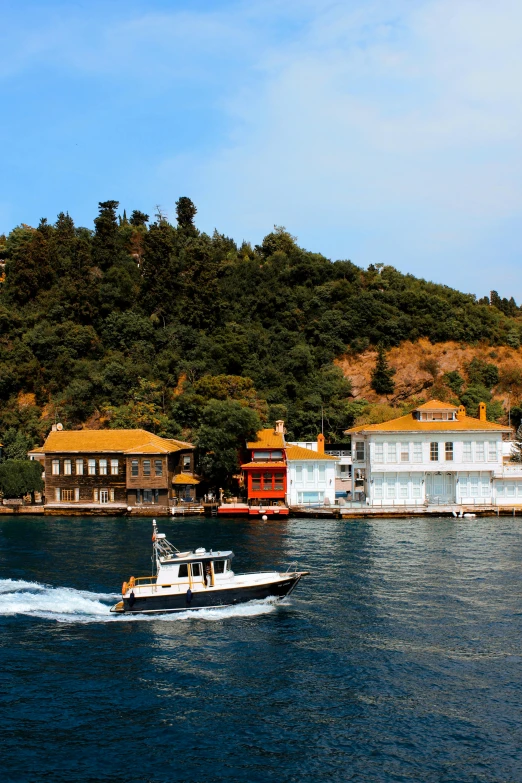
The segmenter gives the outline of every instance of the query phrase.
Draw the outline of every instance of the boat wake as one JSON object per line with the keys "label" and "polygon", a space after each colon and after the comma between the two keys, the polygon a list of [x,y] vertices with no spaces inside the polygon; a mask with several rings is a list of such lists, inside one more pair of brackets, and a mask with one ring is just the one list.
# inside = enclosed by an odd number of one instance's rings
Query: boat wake
{"label": "boat wake", "polygon": [[233,607],[213,608],[168,614],[148,615],[118,615],[109,613],[109,607],[122,597],[118,594],[104,594],[76,590],[72,588],[56,587],[39,583],[20,580],[5,579],[0,581],[0,616],[26,615],[31,617],[65,623],[130,622],[142,621],[151,622],[169,622],[187,620],[220,621],[226,618],[253,617],[275,611],[277,600],[271,598],[259,601],[253,601]]}

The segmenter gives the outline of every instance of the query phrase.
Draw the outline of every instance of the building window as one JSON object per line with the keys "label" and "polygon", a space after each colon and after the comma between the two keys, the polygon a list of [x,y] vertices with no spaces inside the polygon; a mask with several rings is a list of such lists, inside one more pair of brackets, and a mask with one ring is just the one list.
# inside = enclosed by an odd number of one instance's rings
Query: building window
{"label": "building window", "polygon": [[119,464],[118,459],[111,459],[110,464],[110,469],[111,475],[118,475],[119,473]]}
{"label": "building window", "polygon": [[401,462],[409,462],[409,444],[407,443],[401,443]]}
{"label": "building window", "polygon": [[387,493],[387,498],[392,499],[396,498],[396,486],[395,479],[393,478],[388,478],[387,481],[386,485]]}
{"label": "building window", "polygon": [[61,489],[59,488],[55,488],[55,500],[56,502],[60,502],[61,500]]}
{"label": "building window", "polygon": [[[283,459],[283,452],[280,450],[258,450],[256,449],[253,453],[253,461],[278,461]],[[190,470],[190,454],[183,457],[184,460],[188,460],[188,464],[185,468],[186,470]]]}
{"label": "building window", "polygon": [[252,477],[252,491],[260,491],[261,489],[261,478],[260,474],[254,474]]}
{"label": "building window", "polygon": [[365,457],[365,450],[364,446],[365,446],[364,442],[356,442],[356,460],[359,461],[364,461]]}
{"label": "building window", "polygon": [[275,476],[275,490],[283,490],[284,488],[284,474],[282,473],[276,473]]}
{"label": "building window", "polygon": [[190,471],[191,469],[191,456],[189,455],[184,455],[182,458],[182,470],[185,471]]}
{"label": "building window", "polygon": [[65,459],[64,462],[64,475],[72,475],[72,460],[70,459]]}
{"label": "building window", "polygon": [[413,443],[413,462],[416,463],[421,463],[422,461],[422,443]]}
{"label": "building window", "polygon": [[374,455],[375,462],[379,463],[383,463],[384,459],[384,454],[383,443],[376,443],[374,448],[374,450],[375,448]]}
{"label": "building window", "polygon": [[139,473],[139,464],[138,459],[132,459],[131,462],[131,476],[134,477],[138,477]]}
{"label": "building window", "polygon": [[325,483],[326,481],[326,469],[325,465],[319,465],[319,472],[318,479],[320,483]]}
{"label": "building window", "polygon": [[431,442],[430,445],[430,460],[433,461],[438,461],[439,457],[439,446],[438,442]]}
{"label": "building window", "polygon": [[453,461],[454,456],[453,455],[453,443],[451,442],[446,442],[445,445],[445,460],[448,461]]}
{"label": "building window", "polygon": [[485,458],[485,446],[484,442],[477,442],[475,445],[475,460],[478,462],[484,462]]}
{"label": "building window", "polygon": [[76,471],[76,475],[83,475],[84,469],[84,464],[83,459],[76,459],[76,463],[75,465]]}
{"label": "building window", "polygon": [[72,502],[74,499],[74,489],[62,489],[62,500],[65,502]]}
{"label": "building window", "polygon": [[59,475],[60,473],[60,460],[58,459],[53,459],[52,462],[52,475]]}
{"label": "building window", "polygon": [[399,480],[399,497],[402,498],[408,498],[408,479],[405,477],[400,477]]}
{"label": "building window", "polygon": [[151,475],[151,460],[149,459],[144,459],[142,463],[143,469],[143,476],[146,477],[150,477]]}
{"label": "building window", "polygon": [[488,445],[488,461],[492,462],[497,461],[497,446],[496,442],[489,442]]}
{"label": "building window", "polygon": [[93,500],[96,504],[99,500],[99,490],[98,488],[94,488],[93,491]]}
{"label": "building window", "polygon": [[155,472],[155,477],[159,477],[163,476],[163,461],[160,459],[156,459],[154,460]]}
{"label": "building window", "polygon": [[102,475],[107,475],[107,459],[100,459],[99,462],[99,474]]}
{"label": "building window", "polygon": [[382,499],[383,495],[383,482],[381,478],[376,478],[374,481],[374,497],[377,499]]}
{"label": "building window", "polygon": [[387,458],[387,462],[391,463],[395,463],[397,460],[397,443],[387,443],[386,446]]}
{"label": "building window", "polygon": [[153,491],[148,489],[144,489],[143,492],[143,502],[147,504],[152,504],[153,502]]}
{"label": "building window", "polygon": [[472,460],[472,445],[470,441],[464,441],[463,444],[463,461],[466,462],[471,462]]}
{"label": "building window", "polygon": [[[78,502],[80,499],[80,489],[78,486],[74,491],[74,500]],[[83,463],[82,466],[83,468]]]}
{"label": "building window", "polygon": [[421,491],[422,493],[421,484],[421,478],[419,477],[413,477],[412,480],[412,497],[415,498],[421,498]]}
{"label": "building window", "polygon": [[109,491],[109,498],[111,502],[114,502],[115,498],[115,492],[114,488],[110,488]]}
{"label": "building window", "polygon": [[303,480],[303,470],[301,465],[297,465],[295,469],[296,473],[296,483],[297,483],[301,484]]}
{"label": "building window", "polygon": [[88,474],[91,475],[96,475],[96,463],[95,459],[89,459],[88,462]]}
{"label": "building window", "polygon": [[273,488],[272,484],[273,474],[271,473],[264,473],[263,476],[263,490],[266,490],[271,491]]}
{"label": "building window", "polygon": [[142,494],[140,489],[137,489],[136,492],[136,502],[137,504],[141,504],[142,502]]}

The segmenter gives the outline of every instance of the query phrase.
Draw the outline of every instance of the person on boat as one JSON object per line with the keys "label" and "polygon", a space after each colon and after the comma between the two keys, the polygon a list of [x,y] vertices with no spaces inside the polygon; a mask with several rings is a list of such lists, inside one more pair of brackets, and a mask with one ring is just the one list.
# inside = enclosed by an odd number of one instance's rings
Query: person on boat
{"label": "person on boat", "polygon": [[206,586],[207,588],[211,586],[211,569],[210,564],[207,564],[205,570],[205,578]]}

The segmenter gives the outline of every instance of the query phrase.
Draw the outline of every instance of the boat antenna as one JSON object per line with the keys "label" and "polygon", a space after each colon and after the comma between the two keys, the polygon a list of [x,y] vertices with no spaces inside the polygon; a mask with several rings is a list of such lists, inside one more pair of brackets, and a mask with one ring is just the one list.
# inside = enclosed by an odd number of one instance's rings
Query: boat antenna
{"label": "boat antenna", "polygon": [[156,519],[153,519],[152,522],[153,527],[152,542],[152,546],[151,569],[151,575],[154,576],[154,569],[156,561],[156,548],[157,530],[157,526]]}

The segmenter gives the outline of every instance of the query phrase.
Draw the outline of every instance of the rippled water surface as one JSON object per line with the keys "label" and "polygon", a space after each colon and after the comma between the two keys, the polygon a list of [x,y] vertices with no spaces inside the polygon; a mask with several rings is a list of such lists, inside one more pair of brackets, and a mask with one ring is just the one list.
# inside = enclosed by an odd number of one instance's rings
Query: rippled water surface
{"label": "rippled water surface", "polygon": [[234,548],[236,571],[263,570],[294,561],[311,572],[285,604],[261,602],[230,609],[133,619],[108,615],[108,606],[117,599],[122,579],[150,573],[151,520],[105,519],[0,518],[0,777],[3,781],[137,783],[240,781],[287,783],[329,781],[412,781],[496,783],[522,781],[522,632],[521,595],[522,522],[517,519],[456,519],[343,521],[299,519],[270,523],[205,520],[160,520],[160,529],[180,548]]}

